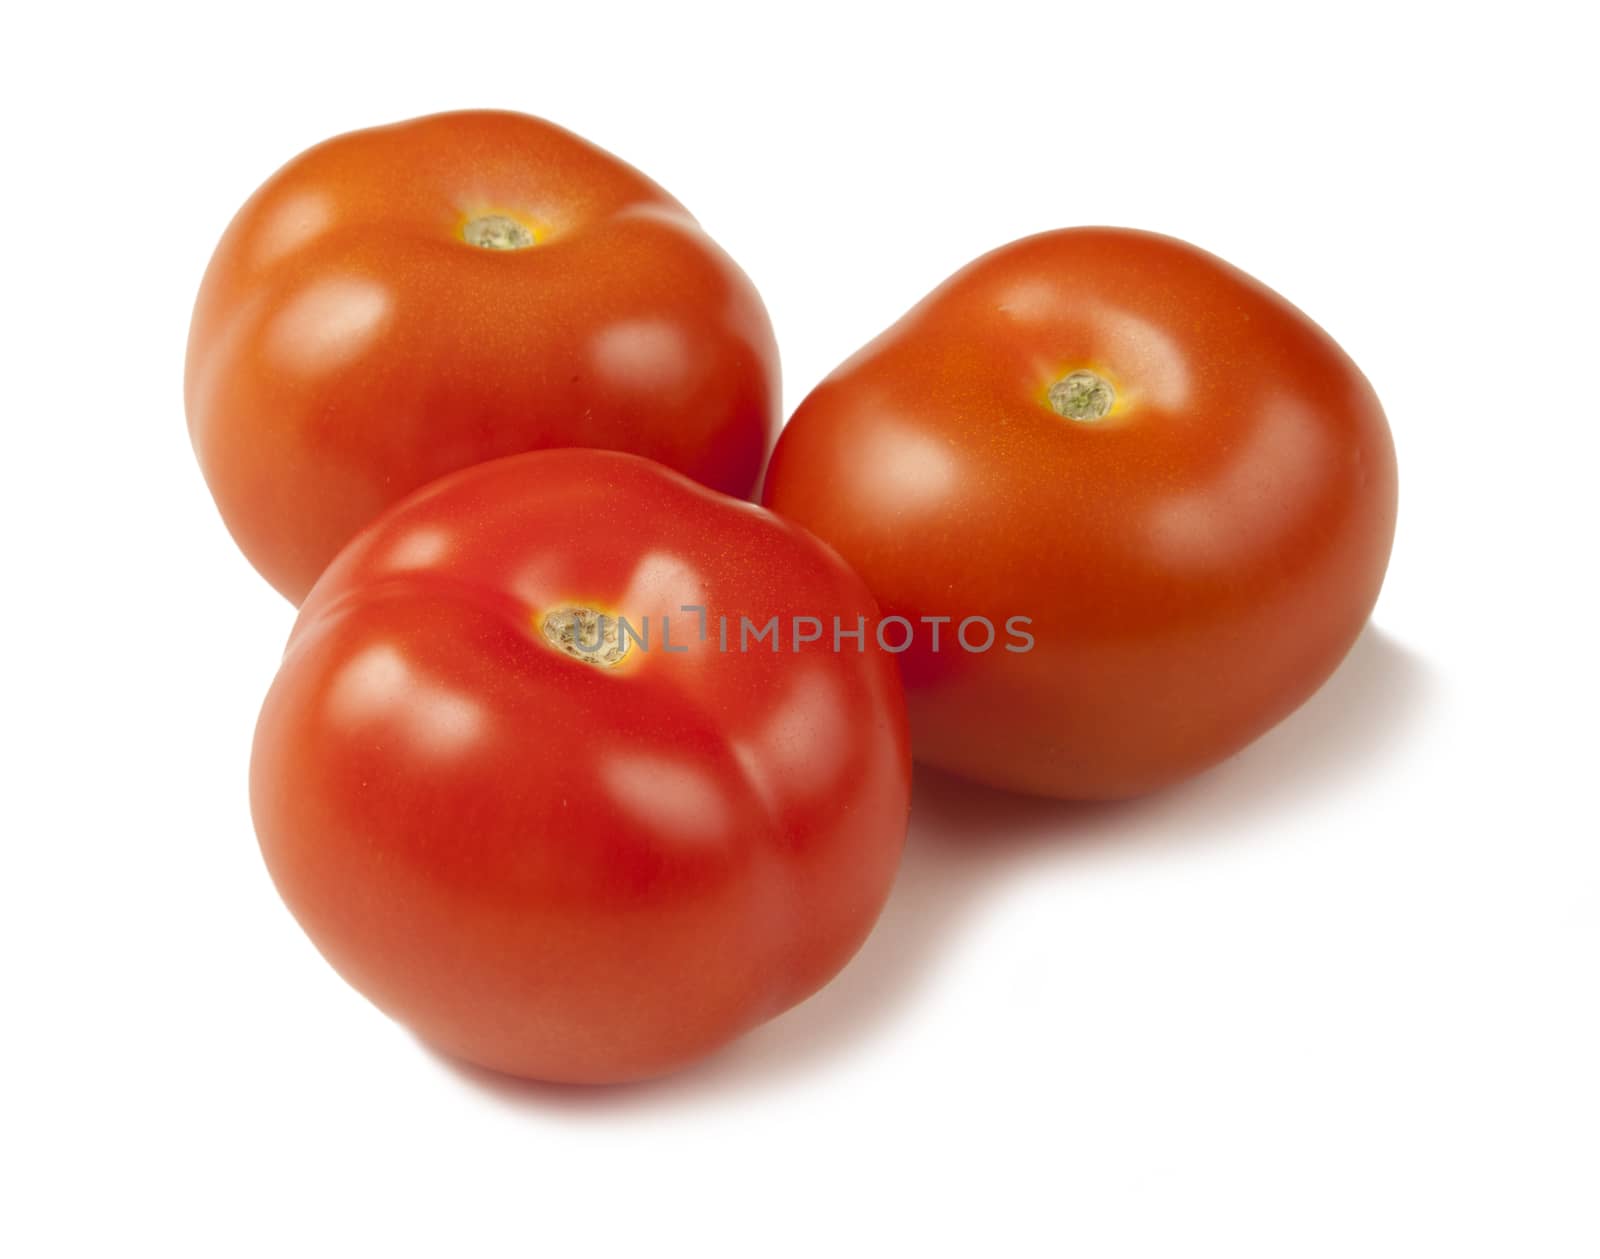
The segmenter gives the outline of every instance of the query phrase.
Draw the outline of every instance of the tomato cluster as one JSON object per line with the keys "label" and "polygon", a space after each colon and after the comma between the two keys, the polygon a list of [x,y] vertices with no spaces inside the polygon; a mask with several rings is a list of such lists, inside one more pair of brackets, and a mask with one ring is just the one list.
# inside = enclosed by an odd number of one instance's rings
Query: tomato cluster
{"label": "tomato cluster", "polygon": [[[678,1068],[807,997],[849,961],[886,901],[907,829],[912,758],[1002,788],[1072,799],[1123,797],[1180,780],[1235,752],[1308,698],[1343,658],[1376,601],[1394,531],[1397,474],[1387,423],[1369,384],[1335,343],[1294,306],[1217,258],[1168,237],[1110,228],[1054,231],[998,249],[959,272],[815,389],[777,439],[778,365],[770,327],[754,287],[665,191],[617,159],[547,122],[509,113],[455,113],[340,137],[297,157],[251,197],[222,238],[202,285],[189,340],[186,403],[195,450],[224,519],[247,558],[301,610],[256,730],[250,801],[263,856],[284,900],[330,963],[381,1008],[448,1053],[509,1073],[559,1081],[627,1081]],[[747,503],[770,451],[760,507]]]}

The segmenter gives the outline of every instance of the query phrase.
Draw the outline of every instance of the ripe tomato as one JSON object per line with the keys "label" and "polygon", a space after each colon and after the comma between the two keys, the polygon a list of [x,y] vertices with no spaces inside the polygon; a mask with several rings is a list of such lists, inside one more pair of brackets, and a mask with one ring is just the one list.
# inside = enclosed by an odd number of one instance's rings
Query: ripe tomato
{"label": "ripe tomato", "polygon": [[777,353],[764,307],[749,281],[670,195],[623,162],[550,123],[511,113],[467,111],[335,137],[292,160],[247,201],[220,242],[198,293],[187,352],[186,402],[192,441],[224,520],[250,561],[296,603],[345,541],[389,504],[445,472],[538,447],[585,446],[646,454],[728,494],[749,495],[771,441],[779,406]]}
{"label": "ripe tomato", "polygon": [[[283,898],[327,959],[378,1006],[445,1051],[501,1071],[550,1080],[596,1082],[647,1077],[682,1065],[808,996],[855,952],[882,907],[904,842],[911,764],[900,685],[891,657],[825,636],[795,648],[791,618],[841,619],[846,631],[877,616],[870,593],[836,555],[796,526],[633,455],[572,449],[528,454],[477,466],[432,484],[378,519],[342,552],[306,599],[258,724],[251,773],[252,806],[263,854]],[[764,631],[776,617],[779,635],[739,645],[742,620]]]}
{"label": "ripe tomato", "polygon": [[[1020,240],[971,263],[822,383],[802,404],[781,437],[768,472],[764,502],[832,544],[867,581],[887,615],[952,618],[941,653],[924,633],[901,658],[916,754],[926,762],[999,786],[1070,798],[1122,797],[1171,783],[1235,752],[1303,702],[1337,666],[1371,612],[1388,561],[1396,515],[1396,466],[1386,419],[1366,379],[1332,340],[1290,303],[1214,256],[1170,238],[1127,230],[1075,228]],[[963,651],[949,636],[963,618],[982,615],[995,623],[1031,617],[1032,650]]]}

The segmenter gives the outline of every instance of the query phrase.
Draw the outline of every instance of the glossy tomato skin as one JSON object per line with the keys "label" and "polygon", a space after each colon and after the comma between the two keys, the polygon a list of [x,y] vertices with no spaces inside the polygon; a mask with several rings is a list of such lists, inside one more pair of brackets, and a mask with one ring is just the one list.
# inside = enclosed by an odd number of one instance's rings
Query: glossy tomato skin
{"label": "glossy tomato skin", "polygon": [[[296,157],[256,192],[227,229],[204,276],[190,329],[185,400],[193,445],[221,513],[242,550],[270,582],[297,603],[343,543],[384,508],[436,477],[478,462],[532,449],[579,446],[626,450],[655,459],[736,497],[751,494],[776,426],[779,361],[765,308],[747,278],[665,191],[625,163],[550,122],[512,113],[463,111],[342,135]],[[529,246],[496,250],[467,243],[472,224],[497,219],[526,231]]]}
{"label": "glossy tomato skin", "polygon": [[[1397,486],[1393,441],[1377,397],[1359,370],[1326,334],[1286,300],[1218,258],[1167,236],[1097,227],[1050,232],[1010,244],[970,264],[824,381],[801,405],[776,445],[763,501],[832,544],[862,575],[889,616],[1030,617],[1031,651],[935,652],[925,632],[901,658],[917,758],[992,785],[1063,798],[1121,798],[1181,780],[1237,751],[1301,704],[1334,670],[1366,622],[1385,572],[1395,525]],[[1066,419],[1048,401],[1053,384],[1084,370],[1111,384],[1116,402],[1101,419]]]}
{"label": "glossy tomato skin", "polygon": [[[336,559],[306,600],[258,723],[251,770],[252,807],[262,852],[284,900],[330,963],[377,1005],[443,1051],[506,1073],[558,1082],[615,1082],[660,1074],[686,1064],[816,991],[856,952],[884,902],[904,843],[911,763],[900,684],[891,657],[817,644],[738,647],[738,617],[840,616],[848,626],[877,614],[869,592],[835,554],[793,525],[629,454],[572,449],[515,456],[457,473],[423,490],[372,523]],[[576,607],[623,616],[650,636],[609,667],[563,652],[542,633],[549,610]],[[729,652],[720,651],[719,616],[734,618]]]}

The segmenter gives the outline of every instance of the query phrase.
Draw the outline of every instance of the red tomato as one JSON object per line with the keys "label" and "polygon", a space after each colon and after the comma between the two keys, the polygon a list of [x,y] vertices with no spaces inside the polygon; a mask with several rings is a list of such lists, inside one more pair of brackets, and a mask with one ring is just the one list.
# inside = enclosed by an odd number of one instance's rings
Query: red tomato
{"label": "red tomato", "polygon": [[727,494],[750,494],[774,432],[779,401],[777,353],[764,307],[749,281],[674,199],[632,167],[552,124],[518,114],[468,111],[339,136],[306,152],[275,174],[238,213],[215,252],[197,299],[188,349],[186,399],[192,442],[223,517],[246,556],[283,594],[298,602],[341,545],[384,508],[442,473],[539,447],[587,446],[643,453]]}
{"label": "red tomato", "polygon": [[[444,1051],[501,1071],[549,1080],[595,1082],[635,1079],[675,1069],[801,1000],[828,980],[859,947],[886,898],[905,835],[911,765],[900,686],[891,656],[832,641],[832,617],[848,632],[877,615],[866,587],[832,552],[795,526],[632,455],[572,449],[523,455],[475,467],[427,487],[371,524],[333,563],[306,600],[258,725],[250,780],[262,853],[285,901],[331,964],[381,1008]],[[740,640],[777,617],[780,639]]]}
{"label": "red tomato", "polygon": [[[1169,237],[1098,227],[1052,232],[1010,244],[967,266],[820,385],[796,412],[773,453],[763,501],[832,544],[866,580],[886,614],[905,616],[923,629],[901,660],[918,759],[994,785],[1067,798],[1123,797],[1174,782],[1235,752],[1302,703],[1337,666],[1369,616],[1385,572],[1396,518],[1396,466],[1387,422],[1369,383],[1336,344],[1293,305],[1220,259]],[[950,640],[961,619],[1031,619],[988,651],[968,652]],[[925,617],[945,617],[943,651],[934,651]]]}

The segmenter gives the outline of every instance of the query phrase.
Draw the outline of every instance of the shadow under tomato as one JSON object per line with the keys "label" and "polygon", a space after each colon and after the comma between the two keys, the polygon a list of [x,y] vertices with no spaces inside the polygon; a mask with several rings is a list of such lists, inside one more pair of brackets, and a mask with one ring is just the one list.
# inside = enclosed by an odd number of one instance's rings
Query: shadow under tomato
{"label": "shadow under tomato", "polygon": [[522,1081],[441,1057],[440,1061],[468,1084],[515,1104],[551,1110],[620,1111],[735,1095],[840,1061],[865,1044],[923,990],[967,919],[1006,879],[1024,874],[1042,862],[1071,862],[1108,845],[1130,850],[1217,841],[1279,812],[1292,815],[1357,780],[1413,728],[1437,688],[1424,661],[1370,625],[1332,678],[1297,712],[1231,760],[1178,787],[1132,801],[1084,804],[1025,797],[980,786],[919,767],[913,793],[912,818],[903,865],[881,920],[859,954],[830,985],[801,1005],[683,1073],[630,1086],[599,1088]]}

